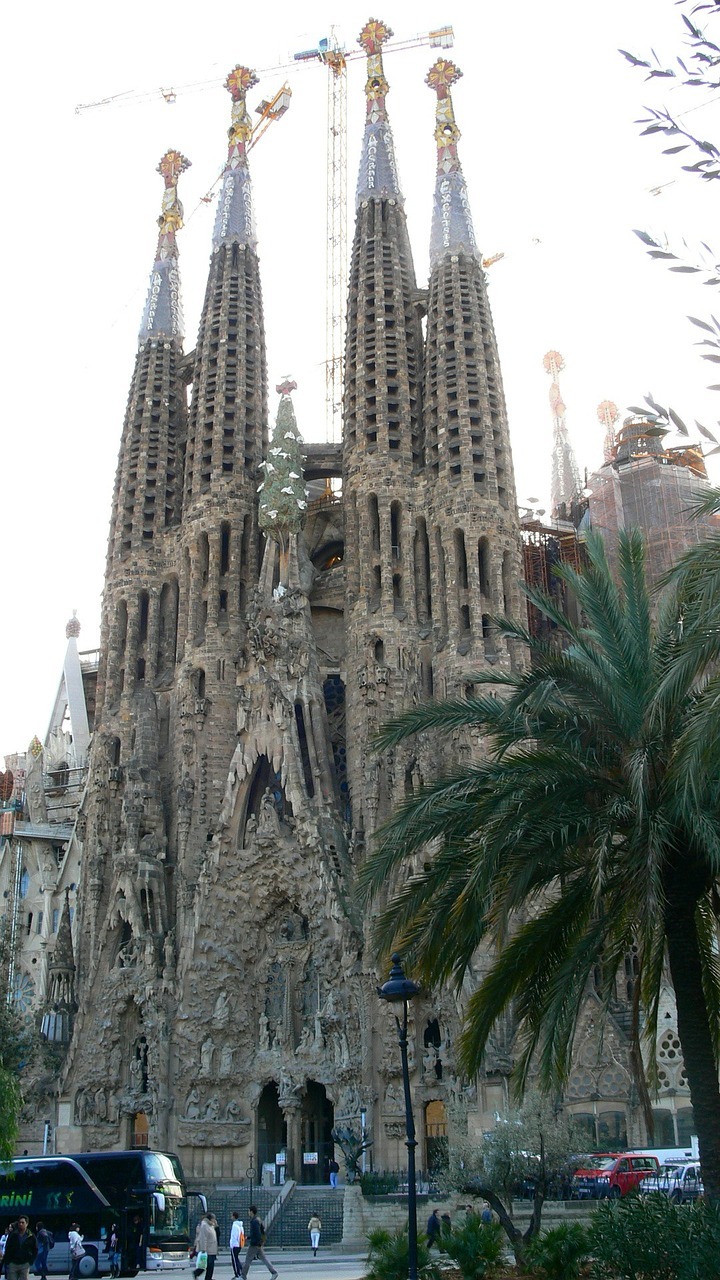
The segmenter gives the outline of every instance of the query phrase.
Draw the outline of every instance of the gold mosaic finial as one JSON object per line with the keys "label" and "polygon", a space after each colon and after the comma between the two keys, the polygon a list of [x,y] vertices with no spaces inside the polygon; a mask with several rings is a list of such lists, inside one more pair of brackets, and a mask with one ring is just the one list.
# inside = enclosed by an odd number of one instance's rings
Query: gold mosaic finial
{"label": "gold mosaic finial", "polygon": [[369,19],[358,37],[358,42],[368,55],[381,53],[381,46],[391,38],[394,33],[386,24],[379,20]]}
{"label": "gold mosaic finial", "polygon": [[293,380],[288,376],[285,376],[276,387],[276,392],[283,396],[287,396],[297,389],[297,382]]}
{"label": "gold mosaic finial", "polygon": [[178,198],[178,182],[180,175],[191,166],[191,162],[177,150],[168,150],[157,165],[157,172],[163,177],[165,188],[162,203],[162,210],[158,220],[161,242],[164,236],[177,232],[183,225],[183,208]]}
{"label": "gold mosaic finial", "polygon": [[438,152],[438,172],[447,174],[460,168],[457,152],[457,143],[461,135],[455,120],[450,89],[462,76],[460,69],[450,60],[439,57],[426,76],[426,84],[437,93],[435,139]]}
{"label": "gold mosaic finial", "polygon": [[230,164],[237,163],[240,156],[244,156],[252,134],[252,121],[247,109],[246,96],[248,90],[258,84],[258,78],[252,69],[238,64],[227,76],[224,86],[232,96],[232,108],[231,125],[228,131],[229,145],[229,154],[228,159]]}

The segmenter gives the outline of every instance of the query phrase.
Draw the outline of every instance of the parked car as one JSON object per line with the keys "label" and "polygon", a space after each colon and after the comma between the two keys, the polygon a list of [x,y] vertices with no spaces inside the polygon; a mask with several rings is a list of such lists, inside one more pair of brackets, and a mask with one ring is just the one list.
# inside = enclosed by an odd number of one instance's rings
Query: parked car
{"label": "parked car", "polygon": [[656,1173],[643,1181],[642,1193],[660,1192],[676,1203],[683,1203],[695,1200],[704,1193],[699,1161],[684,1163],[667,1162]]}
{"label": "parked car", "polygon": [[660,1164],[656,1157],[634,1153],[610,1153],[592,1156],[585,1165],[577,1169],[572,1180],[572,1198],[584,1199],[618,1198],[637,1188],[643,1180],[657,1173]]}

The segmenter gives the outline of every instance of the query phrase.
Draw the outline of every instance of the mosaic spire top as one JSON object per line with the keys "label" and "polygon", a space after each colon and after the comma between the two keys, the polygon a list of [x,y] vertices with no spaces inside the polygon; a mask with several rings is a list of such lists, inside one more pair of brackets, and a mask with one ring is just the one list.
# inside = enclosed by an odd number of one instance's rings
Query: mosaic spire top
{"label": "mosaic spire top", "polygon": [[190,162],[178,150],[168,150],[162,158],[157,168],[164,181],[164,190],[160,215],[158,219],[159,233],[157,250],[139,336],[141,342],[150,339],[183,338],[183,325],[176,234],[183,226],[183,208],[178,196],[178,183],[180,175],[190,167]]}
{"label": "mosaic spire top", "polygon": [[396,164],[392,135],[387,115],[385,98],[389,90],[383,67],[382,47],[393,35],[391,29],[379,20],[370,19],[361,32],[358,41],[367,54],[367,78],[365,88],[367,103],[365,134],[362,149],[356,197],[357,205],[371,198],[390,198],[402,201]]}
{"label": "mosaic spire top", "polygon": [[426,83],[437,94],[435,138],[437,147],[437,170],[430,245],[430,261],[431,267],[442,259],[445,254],[480,256],[475,239],[466,185],[459,158],[457,144],[461,135],[455,119],[450,88],[462,75],[460,69],[448,59],[438,58],[426,77]]}
{"label": "mosaic spire top", "polygon": [[213,245],[215,250],[224,244],[235,242],[255,247],[257,243],[254,222],[251,182],[248,166],[247,152],[252,133],[252,124],[246,101],[247,92],[259,82],[253,70],[238,64],[227,76],[225,86],[232,98],[231,123],[228,133],[228,154],[213,234]]}

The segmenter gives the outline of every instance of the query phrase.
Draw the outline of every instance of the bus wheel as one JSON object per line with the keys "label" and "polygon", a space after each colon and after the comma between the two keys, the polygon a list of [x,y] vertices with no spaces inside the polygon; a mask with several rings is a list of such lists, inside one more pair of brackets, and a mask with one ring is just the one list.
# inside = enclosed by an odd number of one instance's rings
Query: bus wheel
{"label": "bus wheel", "polygon": [[90,1277],[96,1276],[98,1272],[98,1259],[97,1252],[92,1248],[87,1248],[83,1257],[79,1260],[78,1269],[78,1275],[86,1280]]}

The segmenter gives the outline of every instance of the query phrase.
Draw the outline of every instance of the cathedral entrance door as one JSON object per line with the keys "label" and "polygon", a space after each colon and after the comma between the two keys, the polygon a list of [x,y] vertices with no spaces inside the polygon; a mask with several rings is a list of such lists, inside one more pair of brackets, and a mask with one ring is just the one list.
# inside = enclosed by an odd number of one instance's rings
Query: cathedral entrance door
{"label": "cathedral entrance door", "polygon": [[322,1084],[312,1081],[308,1081],[301,1108],[301,1166],[298,1171],[299,1181],[307,1185],[320,1185],[328,1182],[328,1163],[332,1155],[333,1148],[332,1131],[334,1123],[334,1110],[332,1104],[327,1097],[325,1088]]}
{"label": "cathedral entrance door", "polygon": [[280,1170],[283,1166],[276,1163],[276,1155],[285,1152],[287,1145],[287,1129],[279,1103],[278,1085],[272,1080],[264,1087],[258,1103],[258,1180],[262,1179],[263,1165],[272,1165],[275,1170],[275,1180],[279,1182]]}

